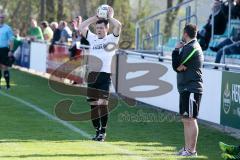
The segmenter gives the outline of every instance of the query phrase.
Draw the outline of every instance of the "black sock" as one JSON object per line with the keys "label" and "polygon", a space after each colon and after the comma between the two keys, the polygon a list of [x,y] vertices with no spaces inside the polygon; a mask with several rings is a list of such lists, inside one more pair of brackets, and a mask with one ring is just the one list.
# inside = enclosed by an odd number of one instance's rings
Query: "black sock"
{"label": "black sock", "polygon": [[91,105],[91,117],[92,123],[94,127],[96,130],[96,131],[100,130],[100,117],[98,107],[97,105]]}
{"label": "black sock", "polygon": [[5,70],[4,72],[4,76],[6,83],[7,87],[10,87],[10,75],[8,70]]}
{"label": "black sock", "polygon": [[108,106],[107,105],[103,105],[101,106],[100,107],[100,112],[101,116],[100,114],[101,119],[100,117],[101,123],[101,127],[102,125],[101,129],[101,133],[106,133],[107,124],[108,120]]}

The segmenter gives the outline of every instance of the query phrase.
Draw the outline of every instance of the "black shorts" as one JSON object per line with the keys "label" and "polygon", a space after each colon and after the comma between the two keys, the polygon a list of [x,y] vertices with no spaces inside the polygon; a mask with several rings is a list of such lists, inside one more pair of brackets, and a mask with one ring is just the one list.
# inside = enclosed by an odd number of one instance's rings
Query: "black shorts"
{"label": "black shorts", "polygon": [[186,92],[182,92],[184,93],[180,93],[180,94],[179,111],[181,116],[183,116],[185,118],[196,118],[198,117],[200,105],[202,94]]}
{"label": "black shorts", "polygon": [[6,48],[0,48],[0,64],[7,66],[9,66],[9,59],[8,55],[9,51],[9,48],[5,47]]}
{"label": "black shorts", "polygon": [[107,99],[107,101],[109,97],[109,93],[111,81],[111,75],[110,73],[100,72],[90,72],[88,76],[87,83],[88,86],[87,91],[87,100],[88,102],[97,101],[99,99]]}

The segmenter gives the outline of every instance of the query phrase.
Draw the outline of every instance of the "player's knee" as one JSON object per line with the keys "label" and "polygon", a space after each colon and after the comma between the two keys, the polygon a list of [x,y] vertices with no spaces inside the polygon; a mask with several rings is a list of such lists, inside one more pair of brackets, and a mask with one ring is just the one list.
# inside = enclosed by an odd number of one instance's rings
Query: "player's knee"
{"label": "player's knee", "polygon": [[196,118],[192,117],[190,118],[189,119],[189,123],[195,123],[196,122]]}
{"label": "player's knee", "polygon": [[88,103],[91,105],[98,105],[98,101],[93,101]]}
{"label": "player's knee", "polygon": [[191,118],[186,117],[182,117],[182,122],[186,124],[189,124],[190,121],[188,120]]}
{"label": "player's knee", "polygon": [[88,101],[89,105],[98,105],[98,100],[91,98],[87,98],[87,103]]}
{"label": "player's knee", "polygon": [[106,99],[99,99],[99,105],[108,105],[108,100]]}

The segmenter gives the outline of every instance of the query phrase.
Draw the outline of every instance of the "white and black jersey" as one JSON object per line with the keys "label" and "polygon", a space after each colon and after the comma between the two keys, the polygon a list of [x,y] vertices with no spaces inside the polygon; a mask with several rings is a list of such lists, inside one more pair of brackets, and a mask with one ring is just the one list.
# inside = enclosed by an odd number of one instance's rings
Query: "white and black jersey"
{"label": "white and black jersey", "polygon": [[[95,34],[93,34],[89,29],[86,36],[86,38],[90,44],[90,55],[96,57],[100,59],[102,63],[102,66],[99,72],[102,72],[111,73],[111,65],[113,56],[115,55],[120,36],[115,36],[113,33],[108,35],[101,39]],[[95,65],[93,63],[89,62],[89,69],[95,71],[93,66],[91,65]],[[108,45],[115,46],[115,48],[110,50],[107,50]]]}

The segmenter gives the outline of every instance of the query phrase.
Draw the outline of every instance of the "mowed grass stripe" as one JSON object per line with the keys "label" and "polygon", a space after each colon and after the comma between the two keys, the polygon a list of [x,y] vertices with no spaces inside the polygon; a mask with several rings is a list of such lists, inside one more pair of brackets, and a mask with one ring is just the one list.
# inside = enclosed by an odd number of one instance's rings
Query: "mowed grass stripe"
{"label": "mowed grass stripe", "polygon": [[[107,140],[107,144],[113,144],[121,148],[126,149],[142,157],[145,157],[151,160],[164,159],[168,160],[185,159],[181,157],[177,157],[174,155],[178,149],[182,147],[183,141],[183,135],[182,124],[179,122],[147,122],[121,121],[119,117],[121,114],[126,113],[133,115],[137,115],[139,111],[144,113],[157,114],[162,111],[154,109],[150,109],[143,106],[133,107],[129,107],[124,103],[120,102],[119,107],[111,113],[110,117]],[[89,110],[89,107],[85,100],[85,97],[77,96],[70,96],[60,95],[54,92],[49,88],[47,80],[33,75],[17,71],[18,70],[12,70],[12,83],[15,84],[9,94],[20,98],[28,102],[35,104],[51,114],[54,114],[54,107],[57,102],[64,98],[69,98],[75,100],[72,109],[74,111],[85,111]],[[54,140],[54,138],[49,138],[47,133],[42,133],[44,138],[39,143],[39,139],[33,142],[28,143],[38,143],[40,144],[47,139],[45,143],[51,143],[50,146],[54,146],[60,142],[60,144],[71,143],[73,152],[68,157],[63,150],[68,150],[68,148],[60,145],[61,150],[54,155],[55,150],[48,149],[50,153],[48,153],[44,156],[38,152],[36,153],[29,153],[33,159],[39,158],[42,159],[89,159],[124,159],[134,159],[135,157],[124,154],[109,147],[100,147],[89,141],[85,141],[85,138],[73,135],[68,139],[63,136],[58,140]],[[218,141],[223,141],[234,144],[239,144],[240,141],[217,131],[214,129],[201,125],[200,126],[200,133],[198,147],[199,157],[196,159],[201,159],[220,160],[220,152],[218,146]],[[91,134],[94,134],[94,130],[92,127],[91,122],[87,121],[88,122],[70,122],[79,128]],[[57,124],[60,130],[66,130],[66,128],[61,125]],[[16,145],[23,145],[28,142],[18,142]],[[93,147],[86,148],[83,146],[87,144]],[[18,134],[22,134],[16,129],[15,132]],[[25,156],[25,152],[21,152],[21,155]],[[6,158],[7,159],[17,158],[16,157]],[[36,151],[38,147],[32,149]],[[79,157],[79,158],[73,155],[79,155]],[[0,105],[2,102],[0,98]],[[70,133],[68,130],[66,134]],[[84,157],[80,155],[79,154],[84,155]],[[12,103],[8,105],[13,105]]]}

